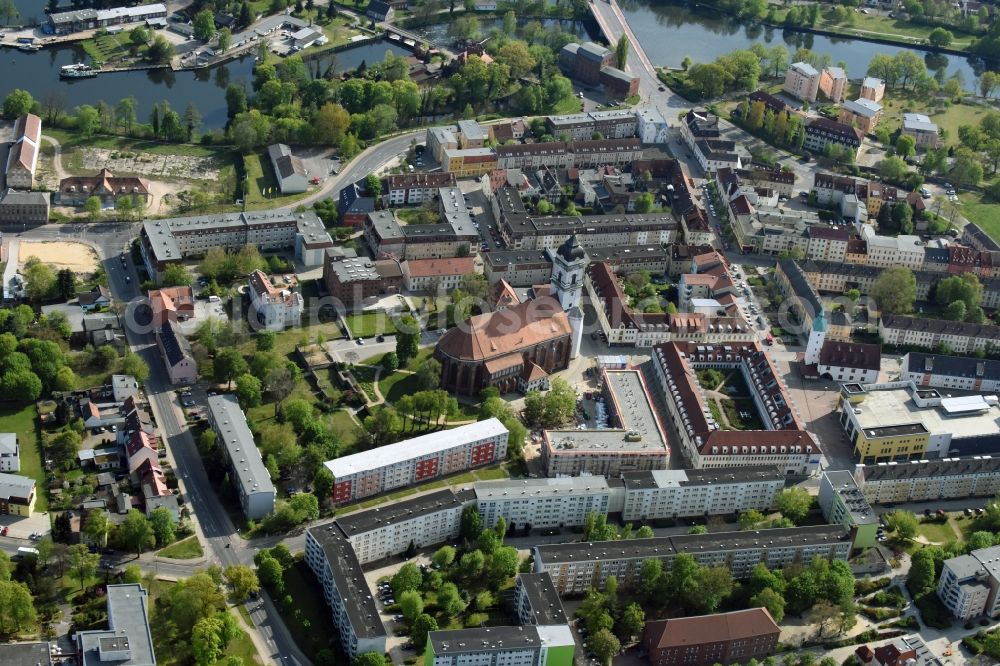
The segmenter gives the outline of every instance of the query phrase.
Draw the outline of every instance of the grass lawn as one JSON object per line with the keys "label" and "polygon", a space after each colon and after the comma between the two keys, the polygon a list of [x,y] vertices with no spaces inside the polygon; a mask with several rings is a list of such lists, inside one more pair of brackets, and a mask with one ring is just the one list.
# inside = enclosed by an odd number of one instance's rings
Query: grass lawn
{"label": "grass lawn", "polygon": [[[129,33],[125,31],[114,35],[108,34],[101,35],[91,39],[84,40],[81,45],[85,52],[98,64],[131,55],[130,49],[131,45]],[[137,55],[141,55],[148,50],[148,46],[144,45],[137,50]]]}
{"label": "grass lawn", "polygon": [[331,612],[324,600],[322,590],[306,563],[300,559],[294,566],[285,571],[284,576],[285,587],[284,596],[293,599],[293,607],[288,607],[278,599],[274,600],[284,621],[297,645],[311,658],[315,658],[316,653],[325,648],[331,647],[337,632],[333,625]]}
{"label": "grass lawn", "polygon": [[48,511],[48,496],[44,470],[42,464],[41,450],[35,404],[30,404],[21,406],[6,404],[0,407],[0,432],[11,432],[16,433],[20,449],[20,475],[31,477],[36,480],[36,501],[35,508],[36,512]]}
{"label": "grass lawn", "polygon": [[582,104],[581,100],[574,96],[563,98],[553,109],[551,114],[556,115],[573,114],[581,112]]}
{"label": "grass lawn", "polygon": [[379,388],[382,394],[389,403],[395,403],[405,395],[411,395],[421,390],[419,379],[416,374],[406,374],[397,372],[379,381]]}
{"label": "grass lawn", "polygon": [[281,195],[270,161],[261,154],[255,153],[244,157],[244,165],[249,183],[245,197],[248,208],[252,207],[271,208],[285,204],[289,204],[302,196],[301,194]]}
{"label": "grass lawn", "polygon": [[984,197],[974,192],[961,192],[959,196],[962,203],[962,214],[969,220],[979,225],[995,240],[1000,241],[1000,204]]}
{"label": "grass lawn", "polygon": [[986,107],[963,104],[952,104],[942,113],[931,115],[931,120],[939,125],[940,129],[946,130],[947,134],[946,145],[959,145],[958,128],[963,125],[971,125],[978,126],[982,117],[991,109]]}
{"label": "grass lawn", "polygon": [[371,337],[386,334],[385,332],[394,331],[392,321],[388,316],[381,312],[369,312],[345,315],[346,322],[352,333],[356,337]]}
{"label": "grass lawn", "polygon": [[488,467],[476,470],[474,472],[477,478],[482,481],[493,480],[506,479],[510,476],[505,466],[501,464],[502,465]]}
{"label": "grass lawn", "polygon": [[201,546],[196,535],[176,542],[167,547],[160,550],[158,555],[164,557],[183,560],[188,559],[194,559],[200,557],[204,554]]}
{"label": "grass lawn", "polygon": [[[204,157],[213,157],[220,160],[230,161],[233,152],[231,148],[204,146],[197,144],[169,143],[137,139],[121,136],[98,135],[86,139],[78,134],[55,128],[46,127],[44,133],[54,138],[61,143],[65,152],[69,153],[74,149],[86,147],[111,149],[112,150],[142,152],[158,154]],[[72,167],[67,164],[64,155],[64,166]],[[77,163],[79,166],[79,155],[77,155]]]}
{"label": "grass lawn", "polygon": [[949,517],[949,522],[942,523],[936,522],[921,522],[918,526],[918,534],[924,537],[929,541],[938,544],[945,544],[960,540],[951,525]]}
{"label": "grass lawn", "polygon": [[342,447],[342,451],[341,455],[346,455],[352,452],[356,445],[365,435],[364,431],[352,418],[348,412],[340,410],[331,414],[327,417],[326,422],[337,435],[341,442]]}

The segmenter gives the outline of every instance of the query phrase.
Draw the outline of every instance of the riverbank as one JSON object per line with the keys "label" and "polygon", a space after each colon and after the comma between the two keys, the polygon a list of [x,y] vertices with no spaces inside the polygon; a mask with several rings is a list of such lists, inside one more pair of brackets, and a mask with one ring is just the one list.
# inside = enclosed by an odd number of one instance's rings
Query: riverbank
{"label": "riverbank", "polygon": [[[773,20],[763,19],[754,22],[762,26],[794,32],[857,40],[892,46],[903,46],[946,55],[981,57],[968,51],[977,37],[969,34],[957,37],[950,46],[937,46],[929,43],[926,37],[936,26],[926,26],[895,18],[890,19],[877,14],[863,14],[856,8],[854,21],[868,27],[843,26],[824,17],[820,18],[818,26],[800,25],[785,25],[784,19],[789,10],[785,8],[774,8]],[[699,2],[678,4],[705,8],[732,18],[738,18],[734,13],[710,0],[703,0]],[[1000,54],[990,62],[996,66],[1000,66]],[[958,28],[945,28],[954,33]],[[821,11],[829,8],[823,5]]]}

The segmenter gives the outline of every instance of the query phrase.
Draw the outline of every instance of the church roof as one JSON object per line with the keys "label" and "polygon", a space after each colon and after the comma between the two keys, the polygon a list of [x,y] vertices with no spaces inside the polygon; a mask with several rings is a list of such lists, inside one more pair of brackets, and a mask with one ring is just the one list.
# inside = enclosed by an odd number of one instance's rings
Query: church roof
{"label": "church roof", "polygon": [[570,335],[572,330],[569,321],[558,300],[548,295],[513,305],[504,310],[474,316],[461,325],[447,331],[438,342],[438,349],[449,357],[462,360],[486,360],[527,349],[546,341]]}
{"label": "church roof", "polygon": [[557,250],[558,255],[568,262],[572,262],[584,258],[586,254],[575,234],[567,239]]}

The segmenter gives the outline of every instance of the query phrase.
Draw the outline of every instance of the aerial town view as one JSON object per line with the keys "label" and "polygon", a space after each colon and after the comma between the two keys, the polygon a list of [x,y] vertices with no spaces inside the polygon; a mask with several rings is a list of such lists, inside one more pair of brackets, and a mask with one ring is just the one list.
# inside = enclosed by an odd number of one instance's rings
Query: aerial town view
{"label": "aerial town view", "polygon": [[0,666],[992,666],[1000,664],[1000,3],[982,0],[0,0]]}

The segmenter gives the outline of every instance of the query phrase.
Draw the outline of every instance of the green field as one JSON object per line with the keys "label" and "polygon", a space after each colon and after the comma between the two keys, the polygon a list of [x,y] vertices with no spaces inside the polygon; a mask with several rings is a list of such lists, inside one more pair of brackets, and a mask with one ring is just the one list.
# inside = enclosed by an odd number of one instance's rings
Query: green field
{"label": "green field", "polygon": [[960,145],[958,134],[958,128],[963,125],[979,126],[980,120],[991,110],[987,107],[964,104],[951,104],[944,113],[931,115],[931,120],[938,124],[939,128],[947,132],[946,145]]}
{"label": "green field", "polygon": [[[105,34],[82,41],[81,46],[87,54],[93,60],[95,65],[108,62],[112,60],[122,58],[131,54],[129,33],[124,31],[115,35]],[[137,55],[141,56],[149,48],[146,44],[137,49]]]}
{"label": "green field", "polygon": [[278,187],[271,162],[264,156],[256,153],[244,157],[244,166],[248,180],[248,190],[245,194],[247,208],[271,208],[292,203],[304,195],[298,194],[282,195]]}
{"label": "green field", "polygon": [[295,642],[308,656],[314,658],[318,651],[327,647],[338,633],[333,625],[331,612],[324,600],[322,590],[306,563],[300,559],[284,573],[285,597],[294,600],[290,608],[275,598],[275,603]]}
{"label": "green field", "polygon": [[[231,160],[232,148],[215,147],[181,143],[169,143],[137,139],[121,136],[98,135],[86,139],[77,133],[46,126],[44,133],[60,142],[64,151],[63,165],[69,170],[73,172],[72,149],[85,147],[100,148],[122,151],[144,152],[156,154],[204,157],[212,157],[227,161]],[[79,156],[77,155],[76,167],[79,167]],[[67,164],[66,155],[70,156],[70,163]],[[128,91],[122,91],[122,96],[126,95]]]}
{"label": "green field", "polygon": [[351,331],[352,335],[356,337],[371,337],[385,334],[393,329],[393,325],[392,321],[388,316],[381,312],[369,312],[346,315],[346,322]]}
{"label": "green field", "polygon": [[36,503],[35,508],[37,512],[43,512],[48,510],[48,496],[44,470],[42,464],[41,450],[35,404],[21,406],[6,404],[0,407],[0,432],[11,432],[16,433],[20,451],[20,475],[31,477],[36,480]]}
{"label": "green field", "polygon": [[379,389],[385,399],[390,403],[395,403],[405,395],[411,395],[421,390],[421,388],[418,377],[413,374],[406,374],[397,372],[383,379],[379,383]]}
{"label": "green field", "polygon": [[1000,203],[994,202],[976,193],[964,192],[959,195],[962,205],[962,214],[969,220],[979,225],[995,240],[1000,241]]}
{"label": "green field", "polygon": [[941,523],[937,522],[921,522],[918,526],[918,534],[922,536],[932,543],[939,544],[945,544],[954,542],[959,540],[954,530],[951,526],[950,517],[948,522]]}
{"label": "green field", "polygon": [[203,556],[204,553],[196,535],[176,542],[158,552],[159,556],[180,560],[193,559]]}
{"label": "green field", "polygon": [[362,440],[366,435],[363,429],[354,421],[349,413],[342,410],[331,413],[327,419],[327,423],[336,434],[341,442],[341,455],[345,455],[352,452],[358,442]]}

